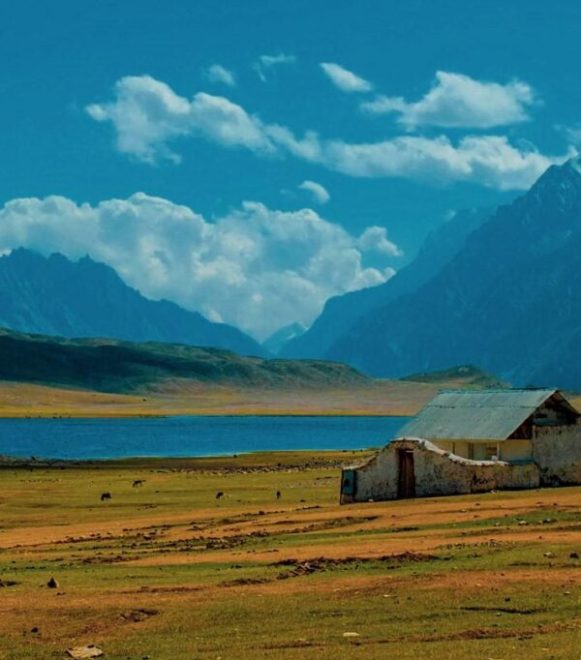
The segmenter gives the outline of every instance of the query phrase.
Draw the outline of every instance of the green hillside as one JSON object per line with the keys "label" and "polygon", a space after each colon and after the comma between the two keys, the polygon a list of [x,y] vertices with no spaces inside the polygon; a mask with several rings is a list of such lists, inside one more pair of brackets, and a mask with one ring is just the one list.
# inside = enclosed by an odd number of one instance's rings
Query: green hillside
{"label": "green hillside", "polygon": [[339,363],[311,360],[268,360],[256,357],[244,357],[222,349],[202,348],[176,344],[152,343],[134,343],[105,339],[67,339],[26,334],[0,329],[0,380],[62,386],[121,393],[145,390],[150,386],[168,379],[187,379],[203,383],[259,388],[313,387],[333,387],[365,384],[369,380],[354,369]]}
{"label": "green hillside", "polygon": [[443,370],[413,374],[403,378],[400,380],[422,383],[429,383],[434,384],[441,383],[446,386],[456,383],[465,387],[484,388],[499,388],[508,387],[510,386],[494,376],[472,365],[462,365]]}

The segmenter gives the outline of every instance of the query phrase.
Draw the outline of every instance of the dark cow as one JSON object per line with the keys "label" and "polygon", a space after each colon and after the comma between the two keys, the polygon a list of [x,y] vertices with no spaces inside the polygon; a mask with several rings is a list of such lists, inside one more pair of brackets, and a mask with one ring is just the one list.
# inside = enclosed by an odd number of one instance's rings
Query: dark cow
{"label": "dark cow", "polygon": [[103,492],[100,497],[101,502],[112,499],[112,496],[110,492]]}

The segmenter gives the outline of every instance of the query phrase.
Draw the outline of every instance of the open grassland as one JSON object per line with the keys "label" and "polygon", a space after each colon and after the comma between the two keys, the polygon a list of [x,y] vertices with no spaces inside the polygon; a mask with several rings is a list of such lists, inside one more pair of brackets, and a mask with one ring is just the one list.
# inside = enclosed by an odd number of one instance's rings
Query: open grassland
{"label": "open grassland", "polygon": [[175,415],[400,415],[413,415],[434,396],[441,387],[456,386],[455,382],[443,384],[390,381],[372,381],[362,386],[304,388],[240,388],[198,383],[186,380],[172,379],[153,386],[138,394],[116,394],[16,383],[0,383],[0,417],[121,417]]}
{"label": "open grassland", "polygon": [[[84,466],[3,468],[0,472],[0,658],[62,658],[67,647],[92,643],[102,648],[108,658],[398,658],[495,659],[578,658],[581,645],[581,488],[567,488],[337,506],[339,464],[364,458],[365,453],[320,453],[246,455],[237,458],[122,461]],[[56,588],[46,586],[52,576],[59,582]],[[103,492],[111,492],[111,500],[99,501]]]}

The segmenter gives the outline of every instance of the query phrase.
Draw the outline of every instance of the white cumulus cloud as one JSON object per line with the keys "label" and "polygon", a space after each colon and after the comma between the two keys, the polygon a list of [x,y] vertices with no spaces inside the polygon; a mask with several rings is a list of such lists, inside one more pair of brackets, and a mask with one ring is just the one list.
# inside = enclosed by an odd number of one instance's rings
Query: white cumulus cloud
{"label": "white cumulus cloud", "polygon": [[534,91],[527,83],[515,80],[505,84],[477,80],[466,75],[438,70],[433,86],[425,96],[416,102],[410,102],[400,97],[378,96],[375,100],[361,103],[361,107],[364,111],[374,114],[394,113],[398,115],[398,121],[409,130],[425,125],[442,127],[475,128],[483,129],[522,122],[529,118],[527,110],[536,101]]}
{"label": "white cumulus cloud", "polygon": [[319,64],[321,68],[333,84],[337,88],[344,92],[351,93],[359,93],[371,91],[373,87],[371,83],[341,66],[335,63],[326,63]]}
{"label": "white cumulus cloud", "polygon": [[109,103],[88,105],[85,110],[95,120],[101,122],[110,121],[116,129],[116,144],[119,151],[151,164],[162,157],[178,162],[181,158],[167,147],[167,143],[178,136],[186,135],[191,132],[190,105],[188,100],[177,95],[168,85],[149,76],[129,76],[120,79],[115,85],[115,100]]}
{"label": "white cumulus cloud", "polygon": [[[384,228],[370,227],[358,238],[309,209],[290,212],[277,211],[255,202],[248,203],[211,223],[186,206],[138,192],[127,199],[110,199],[96,205],[78,204],[64,197],[14,199],[0,209],[0,254],[21,246],[46,254],[59,252],[72,259],[89,256],[114,268],[127,283],[153,299],[170,299],[189,309],[200,311],[208,318],[233,324],[262,340],[279,327],[295,322],[308,326],[320,312],[326,300],[332,296],[385,282],[394,272],[389,263],[400,251],[388,241]],[[370,267],[365,265],[367,253],[383,254],[385,258],[384,266]]]}
{"label": "white cumulus cloud", "polygon": [[330,195],[328,191],[322,184],[309,180],[305,180],[297,187],[300,189],[309,192],[313,200],[314,201],[319,204],[326,204],[330,199]]}
{"label": "white cumulus cloud", "polygon": [[87,113],[96,121],[113,123],[118,151],[145,162],[152,163],[167,159],[178,163],[180,157],[171,147],[175,141],[186,137],[206,139],[224,147],[246,149],[263,156],[294,157],[350,176],[363,177],[398,177],[445,182],[467,181],[503,190],[526,189],[553,163],[561,163],[571,155],[571,151],[559,156],[542,154],[533,145],[513,144],[503,135],[468,135],[454,141],[444,135],[430,137],[406,135],[372,143],[352,143],[339,139],[324,139],[316,131],[308,131],[299,138],[286,126],[266,122],[225,97],[199,92],[190,100],[178,95],[167,85],[148,76],[120,78],[115,87],[115,97],[112,101],[87,106]]}
{"label": "white cumulus cloud", "polygon": [[455,142],[444,136],[429,138],[413,136],[405,136],[377,143],[352,144],[337,140],[322,143],[318,160],[331,169],[353,176],[366,177],[401,177],[418,180],[447,182],[467,181],[502,190],[523,190],[529,188],[540,175],[553,163],[563,163],[572,153],[557,157],[544,155],[531,146],[523,147],[512,145],[505,136],[467,136]]}
{"label": "white cumulus cloud", "polygon": [[240,106],[223,97],[200,92],[194,95],[191,101],[178,95],[166,84],[147,76],[128,76],[121,79],[115,84],[115,101],[99,104],[92,104],[86,107],[87,113],[95,120],[101,122],[109,121],[114,125],[116,132],[116,144],[119,151],[148,163],[154,163],[165,158],[179,163],[180,158],[167,144],[178,137],[187,135],[204,137],[228,147],[244,147],[252,149],[270,151],[272,147],[259,120],[251,116]]}
{"label": "white cumulus cloud", "polygon": [[240,106],[223,97],[215,96],[201,92],[198,92],[190,104],[189,120],[192,133],[199,135],[228,147],[244,147],[252,150],[270,152],[274,151],[274,147],[259,119],[250,115]]}
{"label": "white cumulus cloud", "polygon": [[403,254],[399,247],[388,238],[386,227],[372,226],[365,229],[360,237],[357,244],[360,249],[365,252],[370,252],[374,251],[383,254],[395,257],[403,256]]}
{"label": "white cumulus cloud", "polygon": [[236,86],[236,80],[233,72],[216,63],[209,67],[203,72],[208,81],[215,83],[223,84],[230,87]]}

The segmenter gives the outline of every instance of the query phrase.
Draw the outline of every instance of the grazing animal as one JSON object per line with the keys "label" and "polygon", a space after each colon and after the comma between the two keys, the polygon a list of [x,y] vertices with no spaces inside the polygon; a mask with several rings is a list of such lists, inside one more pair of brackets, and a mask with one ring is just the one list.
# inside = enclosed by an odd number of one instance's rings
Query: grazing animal
{"label": "grazing animal", "polygon": [[216,500],[220,500],[224,495],[225,494],[221,491],[218,491],[216,494],[215,498]]}
{"label": "grazing animal", "polygon": [[134,480],[132,485],[133,487],[137,487],[143,485],[144,481],[145,480],[138,479],[140,480]]}
{"label": "grazing animal", "polygon": [[279,500],[280,500],[282,495],[280,491],[278,489],[276,492],[276,499]]}
{"label": "grazing animal", "polygon": [[112,498],[112,496],[110,492],[103,492],[101,495],[100,499],[102,502],[106,500],[111,500]]}

